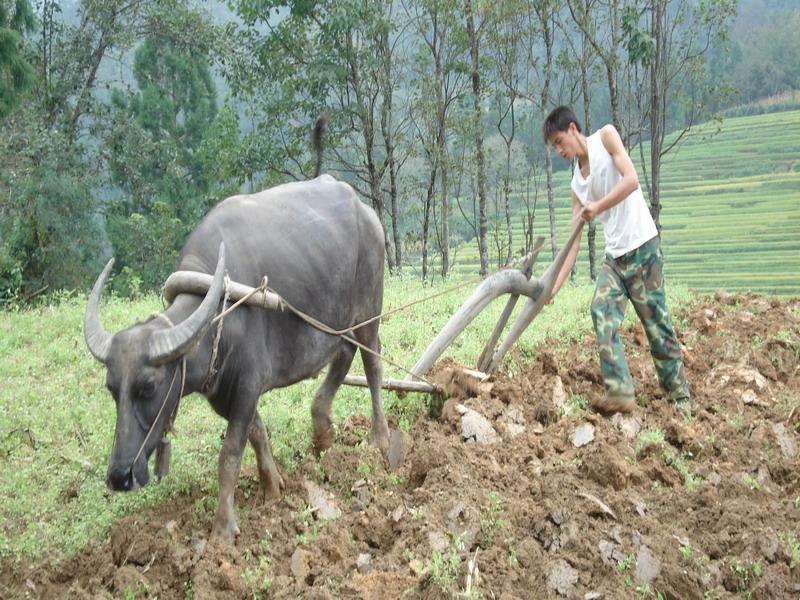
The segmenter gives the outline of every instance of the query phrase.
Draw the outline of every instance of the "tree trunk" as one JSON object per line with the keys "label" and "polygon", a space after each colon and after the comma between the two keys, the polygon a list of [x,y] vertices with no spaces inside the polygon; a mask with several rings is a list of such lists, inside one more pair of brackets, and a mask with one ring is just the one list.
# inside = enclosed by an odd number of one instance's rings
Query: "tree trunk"
{"label": "tree trunk", "polygon": [[[443,158],[440,170],[441,190],[441,214],[442,224],[441,231],[442,233],[440,242],[441,244],[440,250],[441,254],[441,274],[442,278],[446,278],[448,274],[450,257],[449,252],[449,219],[448,174],[448,165]],[[439,151],[445,152],[446,148],[442,147]]]}
{"label": "tree trunk", "polygon": [[[442,184],[442,193],[441,214],[442,222],[441,237],[439,241],[439,252],[442,258],[442,277],[446,277],[450,259],[450,234],[448,223],[450,216],[447,194],[447,144],[445,119],[447,118],[447,108],[445,104],[445,88],[444,71],[442,63],[442,53],[444,49],[444,37],[446,33],[443,28],[435,27],[433,35],[436,44],[433,48],[434,72],[436,79],[436,149],[435,153],[437,166]],[[435,181],[430,184],[435,187]]]}
{"label": "tree trunk", "polygon": [[553,186],[553,168],[551,150],[549,146],[545,150],[546,164],[546,179],[548,206],[550,232],[551,252],[554,260],[558,250],[556,239],[556,221]]}
{"label": "tree trunk", "polygon": [[663,101],[661,88],[665,69],[665,42],[664,21],[666,9],[665,0],[653,0],[652,9],[651,35],[655,43],[655,52],[650,70],[651,80],[650,117],[651,138],[650,157],[650,211],[659,232],[661,231],[660,218],[660,166],[664,132],[663,121]]}
{"label": "tree trunk", "polygon": [[423,281],[427,280],[428,262],[428,245],[430,234],[430,216],[434,193],[437,172],[436,163],[432,163],[427,192],[424,208],[422,244],[422,277]]}
{"label": "tree trunk", "polygon": [[[365,160],[369,183],[369,190],[372,206],[376,213],[384,233],[385,254],[390,272],[394,269],[394,252],[392,239],[388,234],[385,219],[385,209],[382,185],[382,174],[375,163],[375,102],[374,97],[370,96],[365,97],[358,64],[352,58],[349,65],[350,69],[350,79],[356,102],[356,109],[360,118],[364,145]],[[347,41],[348,47],[352,51],[354,44],[351,36]]]}
{"label": "tree trunk", "polygon": [[507,166],[504,184],[504,203],[506,224],[507,240],[507,250],[505,264],[510,264],[513,257],[513,235],[511,218],[510,201],[511,186],[510,181],[510,152],[511,148],[509,144],[507,148]]}
{"label": "tree trunk", "polygon": [[[582,58],[580,62],[581,76],[581,87],[584,106],[584,123],[585,131],[588,136],[591,132],[591,88],[589,80],[588,66],[590,58],[589,53],[590,42],[587,30],[582,30],[582,43],[581,50]],[[589,269],[590,280],[595,281],[597,276],[596,253],[596,221],[593,220],[588,223],[587,234]],[[588,16],[585,9],[581,17],[585,20]]]}
{"label": "tree trunk", "polygon": [[399,230],[397,174],[397,165],[395,157],[395,150],[392,126],[393,104],[392,65],[392,58],[389,44],[388,33],[383,32],[379,41],[383,59],[382,87],[383,101],[381,108],[381,125],[389,174],[390,187],[389,191],[390,197],[390,216],[395,255],[394,265],[398,273],[402,271],[402,247]]}
{"label": "tree trunk", "polygon": [[488,275],[489,269],[488,245],[487,238],[488,226],[486,192],[484,156],[483,147],[483,121],[480,103],[481,93],[481,87],[479,65],[479,40],[474,24],[472,1],[466,0],[466,6],[467,28],[470,46],[474,120],[478,194],[479,198],[479,236],[480,276]]}

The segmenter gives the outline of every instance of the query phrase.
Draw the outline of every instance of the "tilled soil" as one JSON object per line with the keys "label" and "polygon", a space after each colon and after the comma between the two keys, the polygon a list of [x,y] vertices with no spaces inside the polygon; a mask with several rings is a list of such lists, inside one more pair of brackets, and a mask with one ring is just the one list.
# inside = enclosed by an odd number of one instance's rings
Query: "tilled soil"
{"label": "tilled soil", "polygon": [[512,368],[484,383],[463,375],[455,364],[439,364],[436,377],[449,390],[443,405],[419,417],[407,435],[395,431],[392,451],[402,459],[394,471],[368,442],[369,418],[355,417],[339,425],[336,443],[323,457],[283,476],[287,486],[281,501],[259,504],[256,473],[244,472],[235,498],[241,534],[232,548],[207,544],[215,501],[199,489],[115,523],[108,536],[70,557],[50,557],[34,565],[4,564],[0,587],[14,597],[73,598],[452,598],[800,598],[800,482],[798,452],[800,424],[800,299],[782,302],[761,297],[720,295],[692,307],[681,332],[696,416],[688,421],[662,398],[641,328],[625,331],[627,357],[640,391],[638,409],[631,415],[600,416],[588,406],[603,394],[592,338],[574,344],[546,343],[531,360],[516,356]]}

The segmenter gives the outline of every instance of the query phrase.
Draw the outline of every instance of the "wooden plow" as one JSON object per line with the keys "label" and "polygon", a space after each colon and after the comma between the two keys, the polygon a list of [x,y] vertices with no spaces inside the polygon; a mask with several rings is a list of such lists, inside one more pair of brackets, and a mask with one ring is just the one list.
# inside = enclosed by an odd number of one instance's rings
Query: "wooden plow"
{"label": "wooden plow", "polygon": [[[543,245],[544,239],[540,237],[531,252],[523,260],[519,268],[502,269],[484,279],[451,318],[422,354],[405,379],[383,379],[382,388],[398,391],[436,393],[441,391],[440,387],[422,380],[442,354],[475,318],[493,301],[503,295],[509,295],[506,305],[491,335],[476,362],[476,369],[468,374],[483,380],[495,371],[505,355],[539,313],[550,297],[558,274],[565,262],[569,250],[582,231],[584,221],[579,221],[572,230],[569,238],[540,278],[532,277],[533,265]],[[229,300],[272,310],[281,310],[286,305],[279,295],[266,289],[265,283],[259,289],[228,280],[227,291]],[[212,275],[187,271],[179,271],[172,274],[165,283],[163,293],[168,303],[179,293],[206,294],[212,280]],[[502,342],[497,344],[521,295],[527,298],[524,305]],[[366,377],[348,375],[342,383],[352,386],[368,387]]]}

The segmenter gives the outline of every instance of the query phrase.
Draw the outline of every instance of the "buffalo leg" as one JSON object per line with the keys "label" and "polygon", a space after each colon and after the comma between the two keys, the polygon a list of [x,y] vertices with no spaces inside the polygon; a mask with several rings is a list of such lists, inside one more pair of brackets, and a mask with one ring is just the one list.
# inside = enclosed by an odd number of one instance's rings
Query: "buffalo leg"
{"label": "buffalo leg", "polygon": [[256,410],[249,432],[249,440],[255,452],[260,482],[261,493],[265,501],[279,498],[284,484],[276,466],[273,456],[268,433]]}
{"label": "buffalo leg", "polygon": [[313,449],[317,455],[331,446],[333,442],[333,433],[331,415],[331,405],[334,396],[348,372],[355,353],[355,347],[349,343],[343,342],[339,351],[331,362],[326,376],[315,396],[311,410],[313,426]]}
{"label": "buffalo leg", "polygon": [[243,452],[248,438],[248,433],[254,418],[255,398],[247,414],[231,414],[222,448],[220,452],[218,469],[219,483],[219,493],[218,504],[215,518],[212,528],[212,538],[227,544],[233,544],[239,532],[234,511],[234,492],[238,480]]}
{"label": "buffalo leg", "polygon": [[[381,392],[383,372],[381,360],[378,356],[362,349],[360,351],[371,396],[372,406],[372,433],[373,443],[384,452],[388,451],[389,443],[389,432],[381,401]],[[357,330],[357,337],[359,341],[374,352],[379,354],[381,349],[380,340],[378,334],[377,322]]]}

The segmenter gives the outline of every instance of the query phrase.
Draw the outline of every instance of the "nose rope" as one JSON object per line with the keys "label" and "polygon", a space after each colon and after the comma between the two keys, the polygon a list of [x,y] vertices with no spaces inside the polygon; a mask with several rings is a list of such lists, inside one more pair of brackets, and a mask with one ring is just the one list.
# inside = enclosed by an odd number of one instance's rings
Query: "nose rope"
{"label": "nose rope", "polygon": [[[173,388],[178,371],[178,369],[176,368],[168,390],[165,395],[160,408],[153,422],[148,430],[144,440],[141,445],[135,457],[132,462],[132,469],[140,457],[157,423],[163,412]],[[181,362],[181,371],[182,371],[180,395],[178,401],[183,394],[186,372],[186,361],[184,356]]]}

